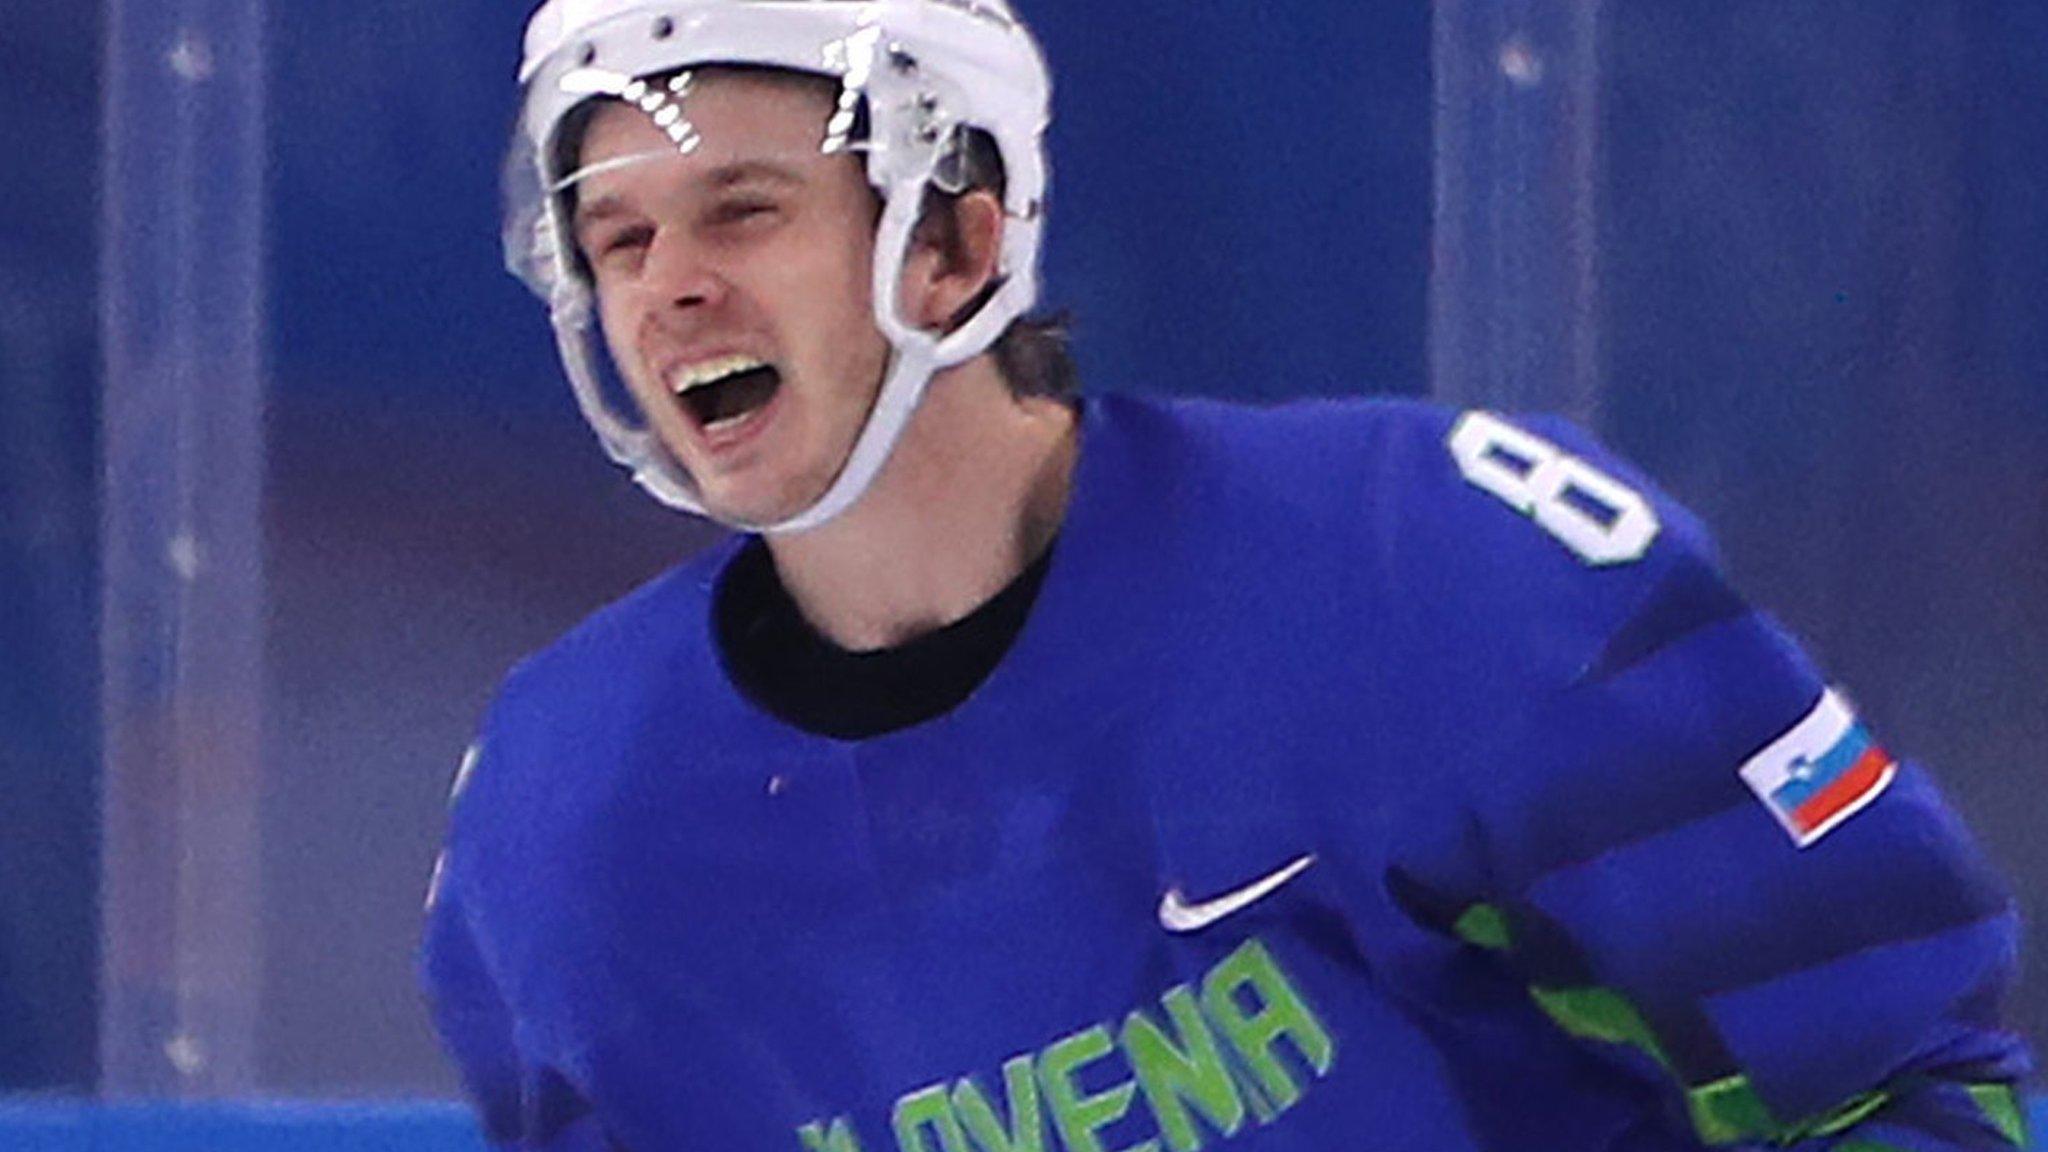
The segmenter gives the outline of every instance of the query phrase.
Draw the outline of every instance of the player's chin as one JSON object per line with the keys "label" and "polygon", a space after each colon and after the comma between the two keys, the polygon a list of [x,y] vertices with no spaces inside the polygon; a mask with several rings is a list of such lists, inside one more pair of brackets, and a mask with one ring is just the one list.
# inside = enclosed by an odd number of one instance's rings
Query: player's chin
{"label": "player's chin", "polygon": [[781,524],[802,515],[821,502],[851,457],[860,428],[854,423],[825,443],[802,405],[783,400],[771,425],[745,443],[722,450],[711,449],[688,429],[679,429],[673,439],[664,434],[664,441],[692,479],[701,503],[710,517],[728,525],[757,526]]}
{"label": "player's chin", "polygon": [[696,475],[699,499],[709,516],[723,524],[747,526],[775,525],[794,519],[818,503],[829,486],[830,478],[775,476],[766,462],[754,461],[759,466],[732,471],[716,470]]}

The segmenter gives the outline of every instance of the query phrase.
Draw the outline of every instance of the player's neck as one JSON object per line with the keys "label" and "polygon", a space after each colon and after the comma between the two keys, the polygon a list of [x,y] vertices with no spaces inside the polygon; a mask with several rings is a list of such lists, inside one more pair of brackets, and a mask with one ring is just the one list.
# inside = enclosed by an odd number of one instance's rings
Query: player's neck
{"label": "player's neck", "polygon": [[936,376],[893,453],[869,490],[852,508],[816,530],[769,538],[778,575],[807,619],[832,641],[853,651],[892,647],[968,615],[1014,579],[1049,544],[1063,517],[1078,447],[1077,423],[1071,406],[1061,400],[1015,398],[987,355]]}

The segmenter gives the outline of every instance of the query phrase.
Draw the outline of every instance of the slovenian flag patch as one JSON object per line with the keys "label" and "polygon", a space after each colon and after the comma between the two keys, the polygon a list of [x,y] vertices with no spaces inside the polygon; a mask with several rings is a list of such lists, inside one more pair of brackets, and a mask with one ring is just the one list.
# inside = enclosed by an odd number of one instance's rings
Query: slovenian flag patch
{"label": "slovenian flag patch", "polygon": [[1876,799],[1896,776],[1897,764],[1860,723],[1846,702],[1831,688],[1805,717],[1749,760],[1739,769],[1742,778],[1801,849],[1811,844]]}

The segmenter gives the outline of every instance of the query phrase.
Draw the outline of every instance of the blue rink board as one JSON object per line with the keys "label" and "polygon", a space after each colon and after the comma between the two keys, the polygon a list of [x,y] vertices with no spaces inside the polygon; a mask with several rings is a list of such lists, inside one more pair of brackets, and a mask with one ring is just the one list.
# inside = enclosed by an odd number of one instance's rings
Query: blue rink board
{"label": "blue rink board", "polygon": [[[193,1105],[107,1105],[0,1102],[0,1148],[8,1152],[487,1152],[466,1109],[455,1104],[355,1105],[292,1103]],[[2031,1101],[2032,1132],[2048,1132],[2048,1096]]]}
{"label": "blue rink board", "polygon": [[96,1105],[82,1102],[0,1101],[0,1150],[7,1152],[487,1152],[466,1107],[451,1103],[349,1104],[278,1102],[190,1105],[150,1104]]}

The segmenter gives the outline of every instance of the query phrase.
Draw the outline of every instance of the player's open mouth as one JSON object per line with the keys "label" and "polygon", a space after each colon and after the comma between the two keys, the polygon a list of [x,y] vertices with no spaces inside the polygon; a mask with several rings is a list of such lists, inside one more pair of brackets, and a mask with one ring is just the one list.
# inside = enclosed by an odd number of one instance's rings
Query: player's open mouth
{"label": "player's open mouth", "polygon": [[751,357],[734,355],[683,367],[670,378],[670,387],[684,409],[707,436],[717,441],[735,433],[772,401],[782,381],[777,368]]}

